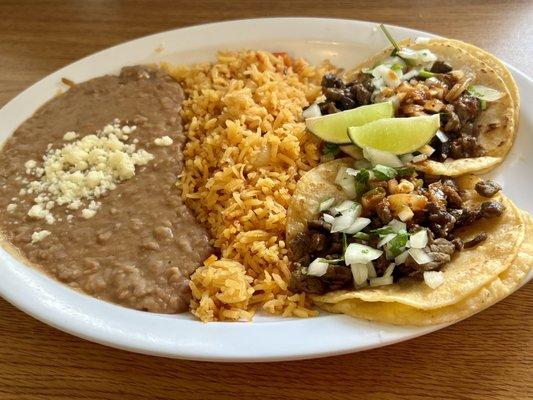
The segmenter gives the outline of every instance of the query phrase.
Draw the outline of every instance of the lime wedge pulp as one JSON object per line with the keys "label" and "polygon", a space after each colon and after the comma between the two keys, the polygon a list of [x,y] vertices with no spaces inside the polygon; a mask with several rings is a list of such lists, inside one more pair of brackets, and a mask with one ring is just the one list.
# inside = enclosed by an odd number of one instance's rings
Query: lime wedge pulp
{"label": "lime wedge pulp", "polygon": [[439,114],[428,116],[423,116],[404,118],[386,118],[374,121],[358,127],[349,127],[348,134],[353,143],[360,147],[367,147],[399,155],[413,152],[428,143],[436,133],[440,125],[440,119]]}
{"label": "lime wedge pulp", "polygon": [[392,102],[384,102],[360,107],[332,114],[317,117],[307,118],[306,123],[307,129],[320,138],[327,142],[339,144],[349,144],[350,140],[348,136],[348,127],[360,126],[379,119],[393,117],[394,113]]}

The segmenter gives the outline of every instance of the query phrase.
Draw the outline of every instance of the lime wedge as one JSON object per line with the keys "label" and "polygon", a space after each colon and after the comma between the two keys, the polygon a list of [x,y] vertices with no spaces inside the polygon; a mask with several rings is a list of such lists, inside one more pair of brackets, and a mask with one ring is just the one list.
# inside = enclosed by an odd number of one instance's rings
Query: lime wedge
{"label": "lime wedge", "polygon": [[436,133],[440,125],[440,121],[439,114],[428,116],[422,116],[406,118],[386,118],[371,122],[359,127],[349,127],[348,134],[353,143],[360,147],[367,147],[399,155],[413,152],[429,142]]}
{"label": "lime wedge", "polygon": [[394,113],[392,102],[383,102],[356,108],[332,114],[317,117],[307,118],[306,123],[307,129],[320,138],[327,142],[339,144],[349,144],[350,142],[347,131],[349,127],[358,126],[383,118],[388,118],[393,117]]}

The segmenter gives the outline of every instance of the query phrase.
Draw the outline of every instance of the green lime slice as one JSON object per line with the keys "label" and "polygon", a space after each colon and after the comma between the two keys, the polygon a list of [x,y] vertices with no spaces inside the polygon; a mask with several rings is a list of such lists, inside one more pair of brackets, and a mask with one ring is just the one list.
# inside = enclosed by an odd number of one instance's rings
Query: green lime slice
{"label": "green lime slice", "polygon": [[413,152],[429,142],[436,133],[440,125],[440,121],[439,114],[428,116],[422,116],[406,118],[386,118],[374,121],[358,127],[349,127],[348,134],[353,143],[360,147],[367,147],[399,155]]}
{"label": "green lime slice", "polygon": [[349,144],[350,140],[347,132],[349,127],[358,126],[383,118],[388,118],[393,117],[394,113],[392,102],[383,102],[356,108],[336,113],[318,117],[307,118],[306,123],[307,129],[320,138],[327,142],[339,144]]}

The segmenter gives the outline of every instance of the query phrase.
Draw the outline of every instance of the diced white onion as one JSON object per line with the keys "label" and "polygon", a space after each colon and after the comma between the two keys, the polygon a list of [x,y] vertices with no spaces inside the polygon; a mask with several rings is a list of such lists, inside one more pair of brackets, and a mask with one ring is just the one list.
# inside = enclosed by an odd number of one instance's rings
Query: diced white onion
{"label": "diced white onion", "polygon": [[428,240],[428,236],[426,228],[421,230],[411,235],[410,234],[409,245],[412,248],[422,249],[427,246]]}
{"label": "diced white onion", "polygon": [[389,242],[397,236],[396,233],[386,234],[378,243],[377,246],[378,248],[383,246]]}
{"label": "diced white onion", "polygon": [[398,214],[399,219],[404,222],[410,220],[413,218],[414,214],[413,212],[408,206],[404,205]]}
{"label": "diced white onion", "polygon": [[332,197],[332,198],[327,199],[320,203],[319,207],[319,211],[321,212],[327,210],[334,204],[335,200],[336,199]]}
{"label": "diced white onion", "polygon": [[429,263],[430,262],[434,260],[425,252],[422,249],[412,248],[408,250],[408,251],[416,263],[420,265]]}
{"label": "diced white onion", "polygon": [[418,65],[423,66],[427,65],[432,64],[437,60],[437,56],[427,49],[415,50],[407,48],[402,48],[398,53],[399,56],[405,59],[411,60],[413,62]]}
{"label": "diced white onion", "polygon": [[395,233],[399,233],[401,231],[406,231],[406,224],[402,222],[395,219],[394,219],[388,223],[388,227],[389,225]]}
{"label": "diced white onion", "polygon": [[406,164],[410,163],[413,159],[414,158],[413,154],[409,153],[402,155],[399,157],[401,161],[405,164]]}
{"label": "diced white onion", "polygon": [[350,175],[351,176],[358,176],[356,175],[360,172],[359,171],[358,169],[351,168],[347,168],[346,170],[346,174]]}
{"label": "diced white onion", "polygon": [[331,224],[333,223],[335,219],[332,215],[325,213],[324,213],[322,217],[325,222]]}
{"label": "diced white onion", "polygon": [[327,271],[329,265],[328,263],[323,261],[323,259],[317,258],[309,264],[307,271],[307,275],[315,276],[319,277],[324,275]]}
{"label": "diced white onion", "polygon": [[409,251],[407,250],[397,256],[394,261],[395,261],[395,265],[396,263],[397,265],[405,263],[406,260],[409,254]]}
{"label": "diced white onion", "polygon": [[344,231],[352,225],[355,221],[357,217],[355,209],[350,209],[342,212],[340,216],[336,217],[335,218],[332,224],[331,233],[340,232]]}
{"label": "diced white onion", "polygon": [[369,160],[373,166],[380,164],[390,167],[400,167],[404,165],[399,158],[394,154],[366,147],[363,150],[364,157]]}
{"label": "diced white onion", "polygon": [[341,151],[342,151],[351,157],[358,160],[363,158],[363,154],[362,149],[361,150],[358,146],[352,145],[343,145],[339,147]]}
{"label": "diced white onion", "polygon": [[320,108],[317,103],[314,103],[302,112],[302,115],[304,119],[318,117],[322,116]]}
{"label": "diced white onion", "polygon": [[428,158],[427,155],[423,154],[420,154],[413,157],[412,162],[415,163],[424,161]]}
{"label": "diced white onion", "polygon": [[355,263],[350,265],[355,284],[360,285],[364,283],[368,278],[368,269],[366,263]]}
{"label": "diced white onion", "polygon": [[389,285],[393,283],[393,277],[391,276],[382,276],[384,277],[373,278],[369,280],[370,286],[380,286]]}
{"label": "diced white onion", "polygon": [[346,167],[341,167],[339,170],[335,179],[335,183],[340,186],[349,197],[355,197],[356,195],[355,183],[353,177],[346,173]]}
{"label": "diced white onion", "polygon": [[438,287],[444,283],[444,275],[442,271],[427,271],[423,273],[423,275],[424,281],[426,285],[433,289],[434,289]]}
{"label": "diced white onion", "polygon": [[396,263],[390,263],[384,272],[383,276],[385,277],[392,276],[393,270],[394,272],[395,264]]}
{"label": "diced white onion", "polygon": [[372,262],[370,262],[366,264],[368,272],[368,276],[369,278],[373,278],[377,277],[377,275],[376,271]]}
{"label": "diced white onion", "polygon": [[345,252],[345,261],[346,265],[357,264],[365,264],[380,257],[383,253],[383,251],[364,245],[356,243],[350,243]]}
{"label": "diced white onion", "polygon": [[489,87],[481,85],[473,85],[466,90],[472,95],[482,100],[489,102],[496,101],[503,97],[505,94]]}
{"label": "diced white onion", "polygon": [[[401,84],[401,80],[397,72],[385,65],[379,65],[372,70],[372,74],[376,79],[376,84],[380,85],[379,79],[382,78],[384,83],[389,87],[393,89],[397,87]],[[374,85],[374,86],[380,88],[378,86]]]}
{"label": "diced white onion", "polygon": [[370,224],[371,220],[367,218],[357,218],[351,226],[341,232],[349,234],[354,234],[360,231]]}
{"label": "diced white onion", "polygon": [[348,210],[357,208],[358,204],[353,201],[349,200],[346,200],[336,206],[331,208],[331,212],[335,215],[343,212]]}
{"label": "diced white onion", "polygon": [[439,129],[438,131],[437,129],[436,135],[441,142],[444,143],[448,141],[449,139],[447,135],[442,131]]}
{"label": "diced white onion", "polygon": [[402,75],[401,80],[404,81],[408,81],[413,78],[419,75],[419,71],[415,69],[412,69],[412,70]]}
{"label": "diced white onion", "polygon": [[435,149],[429,145],[426,144],[419,149],[417,150],[421,153],[424,154],[429,157],[430,156],[435,152]]}

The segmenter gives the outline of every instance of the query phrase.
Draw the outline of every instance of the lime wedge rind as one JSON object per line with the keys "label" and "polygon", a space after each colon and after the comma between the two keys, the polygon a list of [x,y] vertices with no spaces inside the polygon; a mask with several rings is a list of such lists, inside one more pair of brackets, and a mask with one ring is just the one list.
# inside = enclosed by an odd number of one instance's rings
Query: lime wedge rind
{"label": "lime wedge rind", "polygon": [[354,144],[362,148],[367,147],[399,155],[413,152],[428,143],[435,135],[440,125],[440,119],[438,114],[428,116],[423,116],[404,118],[385,118],[373,121],[361,126],[348,128],[348,136]]}
{"label": "lime wedge rind", "polygon": [[308,130],[326,142],[338,144],[350,144],[351,142],[348,136],[348,127],[360,126],[380,119],[393,117],[394,113],[394,109],[391,102],[383,102],[360,107],[332,114],[316,117],[306,119],[306,126]]}

